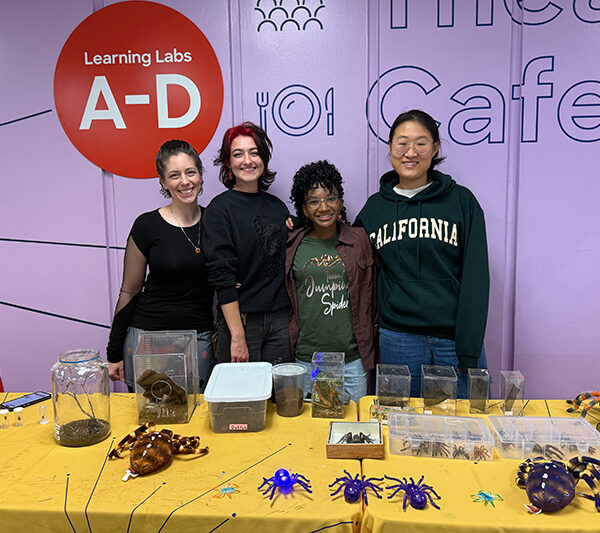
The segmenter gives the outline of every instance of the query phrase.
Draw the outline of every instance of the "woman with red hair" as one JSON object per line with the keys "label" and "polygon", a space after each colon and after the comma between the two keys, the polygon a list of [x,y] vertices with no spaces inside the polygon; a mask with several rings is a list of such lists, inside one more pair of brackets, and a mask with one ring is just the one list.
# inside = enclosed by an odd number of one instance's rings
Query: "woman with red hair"
{"label": "woman with red hair", "polygon": [[264,130],[249,121],[226,130],[215,165],[221,165],[219,177],[228,190],[214,198],[209,205],[203,218],[202,248],[206,256],[209,273],[208,280],[216,291],[218,303],[216,361],[224,362],[267,361],[273,363],[291,360],[289,336],[289,301],[284,282],[285,256],[287,233],[285,222],[289,215],[285,204],[267,191],[276,174],[267,167],[271,157],[272,145]]}

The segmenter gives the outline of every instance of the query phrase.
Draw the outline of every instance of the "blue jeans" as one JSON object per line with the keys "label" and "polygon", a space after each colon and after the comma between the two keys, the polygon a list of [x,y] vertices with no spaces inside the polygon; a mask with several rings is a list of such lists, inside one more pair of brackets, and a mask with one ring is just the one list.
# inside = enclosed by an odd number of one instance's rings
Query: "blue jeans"
{"label": "blue jeans", "polygon": [[[407,365],[411,375],[411,397],[421,397],[421,365],[430,365],[451,366],[455,368],[458,377],[457,398],[468,398],[468,372],[457,371],[459,362],[456,352],[454,340],[437,337],[393,331],[380,328],[379,340],[381,352],[381,364]],[[487,368],[485,349],[483,347],[478,363],[478,368]]]}
{"label": "blue jeans", "polygon": [[[344,387],[345,397],[344,402],[347,394],[353,402],[358,403],[359,399],[367,394],[367,373],[362,364],[362,360],[360,359],[344,364]],[[306,397],[312,390],[311,374],[312,368],[311,363],[309,363],[296,359],[296,363],[301,364],[307,368],[304,380],[304,396]]]}
{"label": "blue jeans", "polygon": [[[198,366],[199,384],[199,392],[203,393],[211,373],[214,366],[214,361],[213,350],[211,341],[212,337],[212,331],[197,333]],[[138,334],[144,330],[129,326],[123,349],[123,358],[124,364],[125,382],[130,392],[134,392],[135,388],[134,383],[133,354],[136,352],[138,343]]]}

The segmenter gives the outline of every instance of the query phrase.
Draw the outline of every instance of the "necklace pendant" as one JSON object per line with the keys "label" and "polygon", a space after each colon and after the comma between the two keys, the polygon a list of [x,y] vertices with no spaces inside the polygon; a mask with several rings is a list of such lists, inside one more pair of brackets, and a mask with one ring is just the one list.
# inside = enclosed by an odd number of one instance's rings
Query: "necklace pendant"
{"label": "necklace pendant", "polygon": [[199,254],[201,250],[199,249],[201,248],[196,247],[195,249],[195,253],[198,254]]}

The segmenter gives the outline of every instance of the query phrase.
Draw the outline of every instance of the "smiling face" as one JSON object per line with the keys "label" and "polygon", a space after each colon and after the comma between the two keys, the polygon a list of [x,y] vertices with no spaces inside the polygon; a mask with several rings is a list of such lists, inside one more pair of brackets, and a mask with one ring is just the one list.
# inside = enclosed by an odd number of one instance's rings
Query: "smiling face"
{"label": "smiling face", "polygon": [[311,234],[321,235],[321,238],[327,238],[335,236],[337,232],[337,222],[343,205],[343,201],[339,196],[337,189],[334,187],[332,191],[319,185],[315,188],[312,188],[307,192],[303,209],[304,213],[311,223],[313,228]]}
{"label": "smiling face", "polygon": [[198,170],[193,159],[188,155],[183,153],[179,153],[168,158],[165,163],[164,168],[165,168],[164,175],[160,180],[163,187],[169,191],[171,195],[173,203],[185,205],[197,202],[197,198],[202,188],[202,175]]}
{"label": "smiling face", "polygon": [[427,173],[432,161],[439,149],[439,142],[434,142],[431,134],[427,128],[417,121],[410,120],[400,123],[394,132],[389,148],[392,166],[399,176],[399,187],[405,189],[414,189],[427,184]]}
{"label": "smiling face", "polygon": [[264,173],[265,168],[254,139],[249,136],[237,136],[231,143],[231,155],[229,161],[229,165],[235,179],[235,189],[247,192],[256,192],[258,189],[258,182],[260,178]]}

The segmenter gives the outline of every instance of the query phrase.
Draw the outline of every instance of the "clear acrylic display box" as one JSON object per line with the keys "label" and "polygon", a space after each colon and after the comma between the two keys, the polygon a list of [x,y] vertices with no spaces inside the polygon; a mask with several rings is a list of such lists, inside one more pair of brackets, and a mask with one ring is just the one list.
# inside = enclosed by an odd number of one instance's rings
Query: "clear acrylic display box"
{"label": "clear acrylic display box", "polygon": [[388,415],[389,438],[390,453],[399,455],[444,458],[478,461],[489,461],[493,459],[494,447],[494,440],[483,419],[475,417],[462,417],[413,414],[392,412]]}
{"label": "clear acrylic display box", "polygon": [[450,415],[455,415],[456,411],[457,387],[457,375],[455,369],[450,366],[428,365],[421,365],[422,373],[421,390],[423,401],[423,410],[424,414]]}
{"label": "clear acrylic display box", "polygon": [[411,376],[407,365],[376,364],[376,395],[379,401],[379,405],[406,408],[409,406],[410,398]]}
{"label": "clear acrylic display box", "polygon": [[195,408],[198,390],[197,334],[194,330],[168,331],[140,332],[138,339],[138,345],[133,358],[136,395],[139,423],[187,423],[191,417]]}
{"label": "clear acrylic display box", "polygon": [[505,415],[510,416],[514,415],[517,416],[519,415],[524,406],[524,377],[520,371],[506,371],[501,371],[500,395],[503,400],[501,406]]}
{"label": "clear acrylic display box", "polygon": [[543,457],[549,460],[562,460],[567,461],[571,458],[580,455],[584,455],[600,459],[600,435],[590,423],[584,418],[564,418],[489,416],[488,419],[499,455],[505,458],[516,459]]}
{"label": "clear acrylic display box", "polygon": [[311,365],[312,369],[311,374],[312,387],[311,402],[311,411],[312,417],[319,418],[344,418],[344,402],[343,398],[344,374],[345,353],[341,352],[314,352]]}
{"label": "clear acrylic display box", "polygon": [[489,371],[486,369],[468,368],[469,384],[469,412],[475,414],[487,414],[488,410],[490,381]]}

